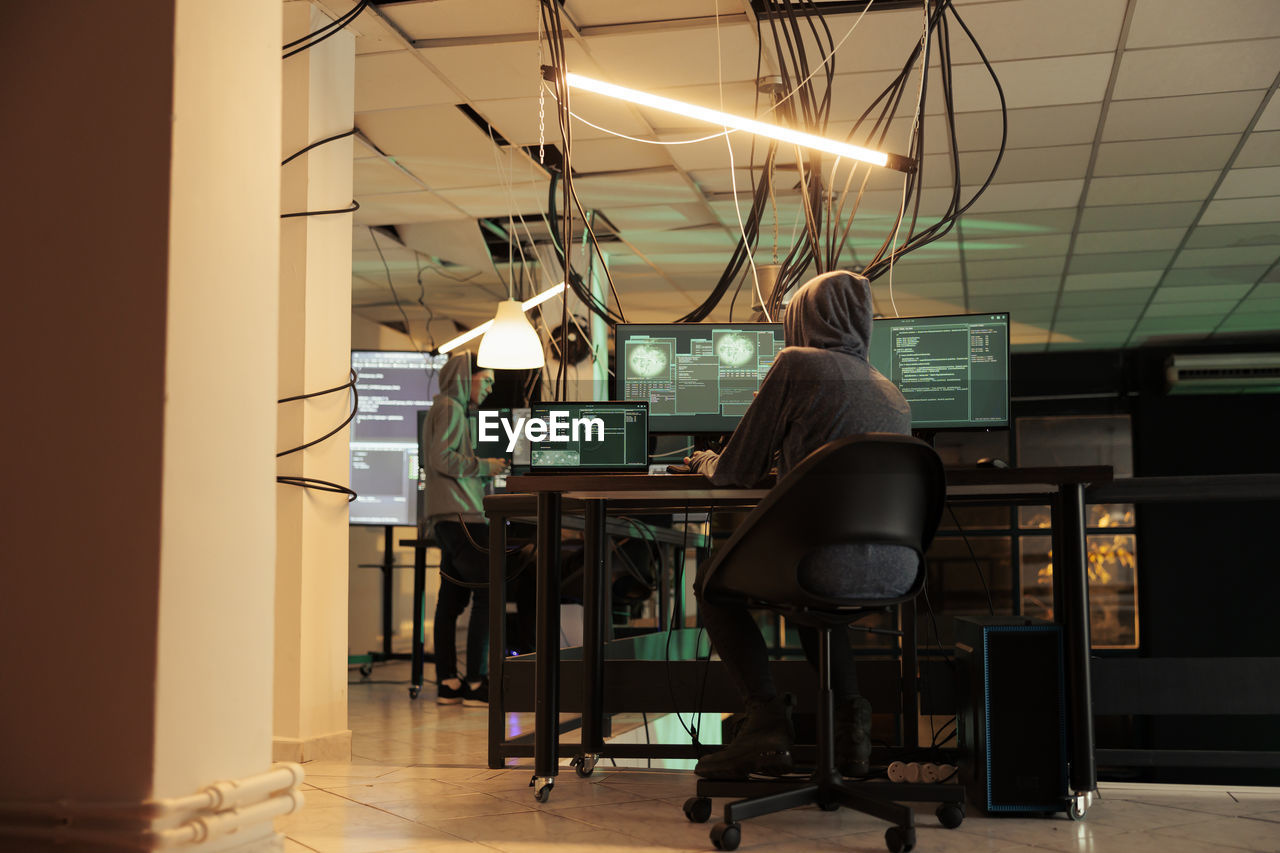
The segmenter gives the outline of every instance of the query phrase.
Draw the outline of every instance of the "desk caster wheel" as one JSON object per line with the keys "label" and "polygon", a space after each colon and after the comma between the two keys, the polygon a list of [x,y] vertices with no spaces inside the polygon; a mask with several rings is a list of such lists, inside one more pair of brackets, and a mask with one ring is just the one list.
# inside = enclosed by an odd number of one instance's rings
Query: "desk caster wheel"
{"label": "desk caster wheel", "polygon": [[914,849],[916,840],[914,828],[906,828],[895,826],[889,828],[885,833],[886,846],[890,853],[909,853]]}
{"label": "desk caster wheel", "polygon": [[1084,819],[1088,809],[1088,796],[1080,793],[1069,798],[1068,807],[1068,816],[1073,821],[1080,821]]}
{"label": "desk caster wheel", "polygon": [[714,826],[710,833],[710,838],[716,849],[732,851],[739,846],[741,838],[740,823],[722,823]]}
{"label": "desk caster wheel", "polygon": [[571,764],[579,777],[586,778],[591,776],[598,761],[598,756],[593,754],[576,756],[571,760]]}
{"label": "desk caster wheel", "polygon": [[368,679],[371,675],[373,671],[373,663],[365,663],[359,666],[359,671],[362,679]]}
{"label": "desk caster wheel", "polygon": [[684,812],[688,820],[695,823],[705,823],[711,815],[712,809],[712,802],[710,798],[702,797],[693,797],[686,800],[683,805]]}
{"label": "desk caster wheel", "polygon": [[421,689],[420,685],[409,686],[409,695],[411,699],[417,699],[420,693]]}
{"label": "desk caster wheel", "polygon": [[554,777],[543,777],[535,776],[531,779],[530,786],[535,788],[535,800],[540,803],[545,803],[549,801],[550,796],[554,783]]}
{"label": "desk caster wheel", "polygon": [[961,825],[965,816],[965,810],[963,804],[957,803],[943,803],[938,806],[935,813],[941,825],[946,828],[951,829],[955,829]]}

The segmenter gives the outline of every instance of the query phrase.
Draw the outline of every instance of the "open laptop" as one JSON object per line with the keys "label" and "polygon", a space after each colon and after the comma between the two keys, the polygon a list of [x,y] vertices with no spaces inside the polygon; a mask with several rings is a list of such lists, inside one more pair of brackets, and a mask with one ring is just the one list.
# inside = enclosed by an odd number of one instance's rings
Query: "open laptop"
{"label": "open laptop", "polygon": [[591,402],[536,403],[530,406],[529,425],[529,473],[648,472],[648,401],[597,401]]}

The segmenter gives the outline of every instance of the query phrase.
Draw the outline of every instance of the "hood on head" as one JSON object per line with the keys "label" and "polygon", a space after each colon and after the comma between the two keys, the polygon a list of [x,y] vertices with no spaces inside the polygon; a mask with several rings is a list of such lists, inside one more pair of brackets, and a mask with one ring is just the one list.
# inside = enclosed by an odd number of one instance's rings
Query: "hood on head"
{"label": "hood on head", "polygon": [[449,358],[439,374],[439,393],[450,398],[465,406],[470,403],[471,371],[471,353],[464,350]]}
{"label": "hood on head", "polygon": [[867,357],[872,326],[873,304],[868,279],[845,271],[832,271],[813,278],[796,291],[785,311],[783,319],[786,345],[835,350],[863,358]]}

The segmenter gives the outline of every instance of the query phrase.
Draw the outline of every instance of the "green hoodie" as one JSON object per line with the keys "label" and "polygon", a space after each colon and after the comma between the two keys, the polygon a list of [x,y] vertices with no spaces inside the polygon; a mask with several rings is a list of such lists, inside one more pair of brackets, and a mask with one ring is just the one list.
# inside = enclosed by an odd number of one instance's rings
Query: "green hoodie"
{"label": "green hoodie", "polygon": [[425,457],[422,461],[425,478],[424,498],[428,524],[445,521],[486,521],[483,511],[484,483],[488,468],[484,461],[476,457],[467,417],[471,384],[471,353],[464,352],[450,358],[440,372],[439,390],[423,423],[422,445]]}

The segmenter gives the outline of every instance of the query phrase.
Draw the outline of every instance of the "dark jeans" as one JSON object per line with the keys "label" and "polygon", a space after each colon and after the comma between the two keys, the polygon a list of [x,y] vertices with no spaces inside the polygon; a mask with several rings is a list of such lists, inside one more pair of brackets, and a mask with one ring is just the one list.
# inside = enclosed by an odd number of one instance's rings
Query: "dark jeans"
{"label": "dark jeans", "polygon": [[[700,566],[696,586],[699,612],[713,647],[724,663],[745,704],[768,702],[777,695],[768,664],[768,652],[760,629],[747,607],[707,602],[701,595],[702,566]],[[847,628],[834,628],[831,634],[831,673],[834,698],[838,702],[858,695],[855,657],[851,647]],[[806,658],[817,668],[819,637],[816,629],[800,626],[799,633]]]}
{"label": "dark jeans", "polygon": [[480,680],[487,671],[487,656],[489,625],[489,595],[487,587],[472,589],[453,582],[448,575],[468,583],[488,583],[488,556],[473,546],[467,536],[486,548],[488,541],[488,525],[483,523],[467,523],[465,533],[461,522],[441,521],[434,524],[434,535],[442,551],[440,587],[435,612],[433,629],[437,682],[457,676],[457,652],[455,638],[458,618],[470,602],[472,607],[467,631],[465,680],[473,682]]}

